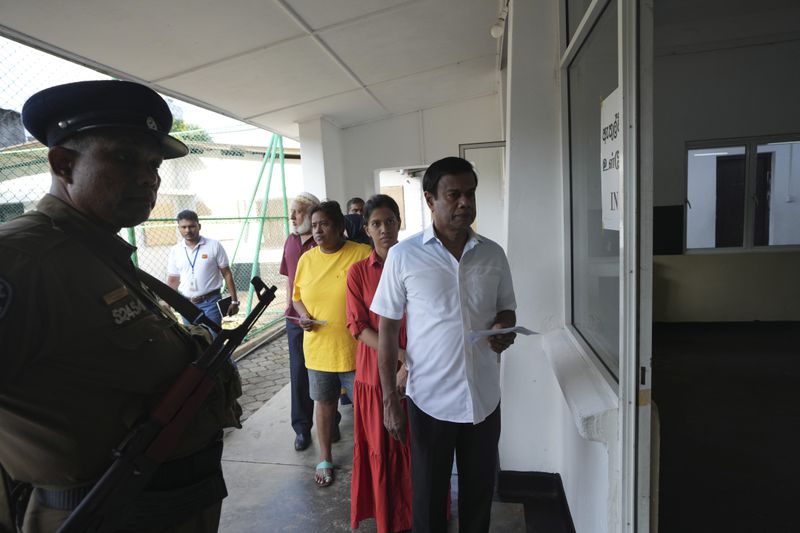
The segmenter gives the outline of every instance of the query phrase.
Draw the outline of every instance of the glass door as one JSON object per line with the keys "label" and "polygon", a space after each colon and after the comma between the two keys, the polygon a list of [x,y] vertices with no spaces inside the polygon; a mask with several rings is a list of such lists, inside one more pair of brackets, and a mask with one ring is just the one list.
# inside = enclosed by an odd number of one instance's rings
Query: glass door
{"label": "glass door", "polygon": [[562,3],[563,25],[567,38],[561,60],[563,116],[564,167],[568,178],[565,197],[569,247],[567,262],[567,317],[575,340],[595,356],[597,368],[617,387],[619,396],[619,448],[609,450],[610,459],[619,461],[618,477],[610,479],[612,500],[622,531],[650,531],[651,426],[650,375],[652,227],[652,42],[651,2],[636,0],[566,0]]}

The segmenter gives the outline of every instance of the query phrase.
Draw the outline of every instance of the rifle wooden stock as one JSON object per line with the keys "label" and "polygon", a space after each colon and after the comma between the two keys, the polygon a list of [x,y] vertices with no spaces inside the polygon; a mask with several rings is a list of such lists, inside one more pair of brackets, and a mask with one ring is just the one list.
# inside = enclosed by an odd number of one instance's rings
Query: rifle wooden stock
{"label": "rifle wooden stock", "polygon": [[256,277],[251,280],[259,301],[241,325],[231,330],[222,330],[209,347],[189,366],[181,374],[150,414],[148,419],[132,430],[115,450],[112,464],[59,529],[58,533],[112,532],[124,517],[125,506],[143,490],[161,465],[177,447],[186,428],[215,386],[215,375],[229,359],[266,308],[275,297],[276,287],[267,288],[260,278]]}

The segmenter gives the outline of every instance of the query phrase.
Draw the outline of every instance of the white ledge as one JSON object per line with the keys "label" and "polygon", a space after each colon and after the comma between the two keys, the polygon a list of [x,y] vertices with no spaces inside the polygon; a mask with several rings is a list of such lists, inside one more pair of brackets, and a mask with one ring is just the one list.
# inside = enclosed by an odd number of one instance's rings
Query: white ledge
{"label": "white ledge", "polygon": [[571,333],[564,329],[548,332],[542,336],[542,348],[549,361],[567,404],[571,412],[579,434],[586,440],[608,443],[616,440],[616,421],[618,405],[617,393],[611,386],[594,363],[574,339]]}

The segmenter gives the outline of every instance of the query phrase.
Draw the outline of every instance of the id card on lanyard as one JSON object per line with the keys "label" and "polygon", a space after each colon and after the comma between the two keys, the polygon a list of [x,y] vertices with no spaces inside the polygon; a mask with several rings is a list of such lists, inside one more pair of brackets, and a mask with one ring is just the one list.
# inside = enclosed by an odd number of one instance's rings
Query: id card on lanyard
{"label": "id card on lanyard", "polygon": [[197,258],[199,251],[200,246],[199,242],[196,248],[195,248],[193,260],[189,258],[188,251],[184,248],[187,260],[190,266],[191,270],[191,274],[189,282],[189,291],[197,291],[197,285],[195,277],[195,266]]}

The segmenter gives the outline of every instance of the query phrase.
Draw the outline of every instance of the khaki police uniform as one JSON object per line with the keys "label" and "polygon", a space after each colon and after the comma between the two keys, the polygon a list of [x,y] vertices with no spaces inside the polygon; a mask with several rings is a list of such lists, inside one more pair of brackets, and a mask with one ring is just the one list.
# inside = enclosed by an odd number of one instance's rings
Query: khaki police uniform
{"label": "khaki police uniform", "polygon": [[[209,337],[195,329],[191,332],[161,311],[153,294],[139,282],[130,257],[135,248],[114,234],[100,230],[80,213],[54,196],[46,195],[35,211],[0,226],[0,462],[14,479],[30,483],[47,494],[90,484],[99,478],[111,462],[111,453],[131,428],[149,412],[183,370],[206,346]],[[150,486],[162,492],[151,503],[166,499],[170,508],[139,513],[152,521],[131,522],[130,531],[216,531],[221,499],[226,495],[219,465],[221,429],[239,425],[240,409],[235,398],[242,393],[236,368],[229,364],[218,379],[218,385],[187,430],[173,458],[162,466]],[[54,531],[70,512],[51,508],[35,490],[26,514],[25,531]],[[198,494],[187,492],[181,500],[185,488],[206,484]]]}

